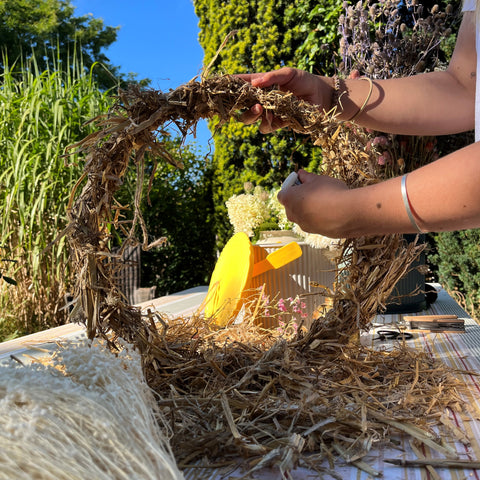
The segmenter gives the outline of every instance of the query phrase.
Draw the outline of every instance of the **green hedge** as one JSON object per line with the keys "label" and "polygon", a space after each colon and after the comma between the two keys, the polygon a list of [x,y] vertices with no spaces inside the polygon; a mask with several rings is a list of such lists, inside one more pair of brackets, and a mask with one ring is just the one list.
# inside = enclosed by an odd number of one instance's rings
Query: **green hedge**
{"label": "green hedge", "polygon": [[449,292],[455,292],[457,297],[471,315],[480,319],[480,229],[473,229],[456,232],[443,232],[433,236],[435,244],[436,252],[429,256],[429,261],[436,267],[439,281]]}

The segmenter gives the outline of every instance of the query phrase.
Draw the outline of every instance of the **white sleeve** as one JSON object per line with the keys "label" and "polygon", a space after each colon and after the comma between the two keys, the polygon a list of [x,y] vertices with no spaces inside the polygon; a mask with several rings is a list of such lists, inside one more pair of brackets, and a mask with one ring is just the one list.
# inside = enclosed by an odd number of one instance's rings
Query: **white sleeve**
{"label": "white sleeve", "polygon": [[462,10],[463,12],[468,11],[475,11],[476,7],[476,0],[464,0],[464,2]]}
{"label": "white sleeve", "polygon": [[[475,108],[475,141],[478,142],[480,141],[480,83],[478,80],[476,83]],[[472,11],[476,11],[476,1],[480,1],[480,0],[464,0],[462,11],[465,12]],[[476,48],[477,52],[480,51],[480,37],[477,29],[476,36]],[[477,55],[477,79],[479,78],[480,68],[480,55]]]}

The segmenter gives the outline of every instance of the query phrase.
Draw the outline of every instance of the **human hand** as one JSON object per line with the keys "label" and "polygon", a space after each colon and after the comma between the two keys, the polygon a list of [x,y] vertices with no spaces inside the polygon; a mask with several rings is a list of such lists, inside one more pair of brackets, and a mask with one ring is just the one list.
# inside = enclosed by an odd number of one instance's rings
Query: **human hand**
{"label": "human hand", "polygon": [[[292,93],[298,98],[313,104],[320,105],[327,109],[330,107],[331,96],[333,84],[331,79],[314,75],[302,70],[286,67],[277,70],[264,73],[242,74],[236,75],[240,78],[252,84],[252,86],[260,88],[266,88],[275,85],[282,91]],[[252,124],[261,119],[259,130],[263,133],[269,133],[277,129],[285,127],[286,123],[277,118],[269,111],[265,111],[261,105],[257,104],[240,116],[240,121],[248,125]]]}
{"label": "human hand", "polygon": [[345,183],[340,180],[307,172],[299,169],[298,175],[301,185],[294,185],[278,192],[278,201],[284,205],[288,219],[299,225],[302,230],[309,233],[318,233],[333,238],[343,238],[343,227],[347,220],[344,210],[339,208],[346,194],[349,190]]}

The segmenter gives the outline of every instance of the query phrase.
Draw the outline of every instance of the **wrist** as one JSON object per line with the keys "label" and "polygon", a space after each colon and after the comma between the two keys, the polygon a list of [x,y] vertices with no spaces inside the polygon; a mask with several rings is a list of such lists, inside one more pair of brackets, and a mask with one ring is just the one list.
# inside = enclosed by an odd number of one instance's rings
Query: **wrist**
{"label": "wrist", "polygon": [[355,105],[350,98],[350,90],[346,80],[334,75],[331,79],[332,90],[330,112],[338,118],[338,120],[346,121],[355,115],[356,110]]}
{"label": "wrist", "polygon": [[339,205],[338,216],[344,216],[342,228],[345,238],[366,235],[381,235],[397,233],[410,233],[416,231],[408,218],[401,192],[401,177],[396,177],[382,182],[348,190],[341,198],[342,203]]}
{"label": "wrist", "polygon": [[328,197],[328,201],[323,204],[323,219],[319,231],[324,235],[331,238],[346,238],[353,237],[358,235],[358,225],[354,207],[355,203],[355,189],[349,189],[344,183],[341,187],[331,191],[331,193]]}
{"label": "wrist", "polygon": [[335,231],[333,236],[336,238],[348,238],[357,236],[361,233],[359,229],[359,216],[355,206],[359,200],[356,197],[358,193],[356,189],[351,189],[347,187],[336,196],[334,205],[331,211],[334,212],[334,217],[335,223],[332,222]]}
{"label": "wrist", "polygon": [[[346,121],[353,121],[359,118],[367,106],[372,96],[374,85],[372,80],[367,77],[361,77],[347,80],[339,78],[336,75],[331,78],[331,95],[330,110],[339,120]],[[352,99],[352,86],[353,88],[353,97],[358,98],[358,102]],[[366,84],[361,87],[357,87],[361,84]]]}

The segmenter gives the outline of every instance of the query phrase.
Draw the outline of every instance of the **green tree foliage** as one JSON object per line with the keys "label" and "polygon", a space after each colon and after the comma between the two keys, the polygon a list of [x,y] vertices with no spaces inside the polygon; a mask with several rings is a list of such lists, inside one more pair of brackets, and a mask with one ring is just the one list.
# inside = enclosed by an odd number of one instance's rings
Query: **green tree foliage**
{"label": "green tree foliage", "polygon": [[[328,45],[335,42],[337,25],[334,12],[339,12],[340,0],[330,0],[320,8],[317,1],[309,0],[288,1],[284,0],[234,0],[226,2],[222,0],[193,0],[200,27],[199,39],[205,53],[204,64],[209,64],[228,33],[237,29],[237,35],[225,45],[211,72],[226,74],[273,70],[285,66],[303,66],[311,70],[326,73],[333,73],[332,51]],[[232,232],[226,213],[225,201],[232,195],[242,193],[244,182],[249,181],[267,188],[277,185],[293,170],[298,167],[316,170],[322,157],[320,150],[312,147],[308,139],[283,130],[271,135],[261,135],[256,126],[247,127],[240,123],[232,121],[218,128],[215,134],[214,173],[213,188],[216,228],[220,246],[228,239]],[[307,38],[319,38],[318,49],[306,51],[303,45]]]}
{"label": "green tree foliage", "polygon": [[[162,161],[154,168],[155,163],[152,159],[148,160],[144,191],[149,193],[143,195],[142,212],[149,236],[149,243],[165,238],[163,245],[141,253],[142,270],[140,279],[143,287],[157,286],[156,295],[161,296],[208,283],[216,261],[215,250],[215,237],[212,218],[213,208],[211,186],[212,170],[208,162],[191,147],[181,147],[179,138],[172,140],[165,136],[161,140],[172,155],[184,165],[184,169],[178,169]],[[130,172],[120,197],[122,202],[132,204],[136,181],[134,171]],[[152,180],[148,174],[155,170]],[[151,182],[150,189],[147,184]]]}
{"label": "green tree foliage", "polygon": [[75,17],[74,8],[68,0],[0,0],[0,51],[4,56],[0,55],[0,73],[7,65],[11,66],[31,57],[34,51],[39,70],[54,69],[61,67],[71,67],[70,59],[78,48],[77,57],[81,53],[84,65],[88,72],[96,61],[105,65],[106,69],[94,69],[94,75],[98,85],[102,88],[109,88],[118,83],[114,76],[121,76],[117,67],[110,64],[109,60],[102,51],[116,41],[118,27],[104,26],[103,20],[94,18],[88,15]]}
{"label": "green tree foliage", "polygon": [[332,72],[332,66],[335,62],[338,45],[338,19],[343,9],[342,3],[337,0],[324,0],[320,2],[296,2],[291,4],[287,9],[286,13],[293,30],[298,30],[298,36],[304,36],[305,40],[298,48],[296,52],[297,62],[296,66],[312,73],[321,74],[327,74]]}
{"label": "green tree foliage", "polygon": [[[167,241],[166,245],[144,255],[142,265],[145,285],[157,285],[157,295],[163,295],[208,283],[216,261],[215,250],[215,237],[212,224],[213,207],[209,169],[203,164],[204,160],[183,152],[182,157],[186,170],[178,170],[168,165],[163,165],[157,175],[153,189],[150,195],[153,208],[146,210],[146,221],[149,232],[157,238],[165,234]],[[192,171],[198,172],[192,176]]]}

